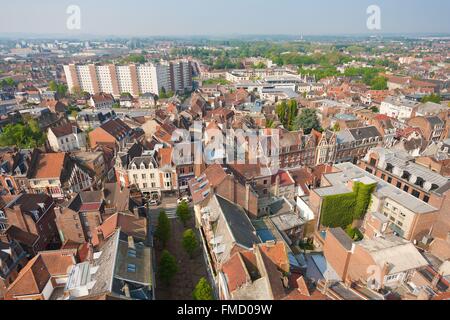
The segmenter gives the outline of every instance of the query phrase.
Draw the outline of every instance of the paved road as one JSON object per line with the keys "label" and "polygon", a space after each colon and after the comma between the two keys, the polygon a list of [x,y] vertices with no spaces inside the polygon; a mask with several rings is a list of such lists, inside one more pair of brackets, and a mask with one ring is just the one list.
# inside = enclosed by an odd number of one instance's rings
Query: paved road
{"label": "paved road", "polygon": [[176,213],[177,205],[177,197],[164,197],[161,204],[158,206],[153,206],[149,208],[149,220],[153,223],[151,224],[156,225],[158,218],[159,215],[162,210],[166,210],[165,211],[169,219],[177,219]]}

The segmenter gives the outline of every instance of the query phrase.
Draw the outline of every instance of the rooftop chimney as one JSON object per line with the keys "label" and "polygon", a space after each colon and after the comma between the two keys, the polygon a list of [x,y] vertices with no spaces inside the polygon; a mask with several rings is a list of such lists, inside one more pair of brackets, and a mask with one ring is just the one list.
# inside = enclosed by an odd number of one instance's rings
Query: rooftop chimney
{"label": "rooftop chimney", "polygon": [[307,296],[311,296],[310,292],[309,291],[308,287],[303,276],[302,276],[297,279],[298,290],[302,295]]}
{"label": "rooftop chimney", "polygon": [[128,248],[131,249],[136,249],[133,237],[131,236],[129,236],[128,239]]}

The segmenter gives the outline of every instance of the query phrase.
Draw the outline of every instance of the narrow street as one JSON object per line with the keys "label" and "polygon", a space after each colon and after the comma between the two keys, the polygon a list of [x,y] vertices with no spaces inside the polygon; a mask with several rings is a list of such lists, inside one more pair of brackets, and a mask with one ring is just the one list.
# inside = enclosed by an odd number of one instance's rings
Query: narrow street
{"label": "narrow street", "polygon": [[159,207],[151,207],[149,210],[149,219],[150,231],[156,228],[158,218],[160,211],[164,209],[169,217],[171,224],[171,237],[166,249],[176,258],[178,264],[179,270],[168,288],[159,280],[157,275],[159,262],[163,249],[158,243],[156,239],[154,240],[155,258],[155,262],[154,269],[156,273],[156,283],[155,294],[157,300],[192,300],[192,293],[199,280],[203,277],[209,278],[208,276],[202,252],[201,246],[192,260],[182,247],[182,239],[184,231],[190,228],[195,229],[194,219],[188,222],[186,229],[181,222],[177,219],[176,215],[177,199],[173,197],[169,198],[165,197]]}

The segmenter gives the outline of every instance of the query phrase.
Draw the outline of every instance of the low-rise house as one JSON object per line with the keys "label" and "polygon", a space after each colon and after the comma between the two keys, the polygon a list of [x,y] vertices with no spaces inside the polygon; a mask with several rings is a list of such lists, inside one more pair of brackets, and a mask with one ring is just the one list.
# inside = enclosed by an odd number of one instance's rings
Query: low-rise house
{"label": "low-rise house", "polygon": [[412,117],[412,116],[417,109],[419,103],[415,102],[416,101],[409,100],[403,97],[398,97],[390,96],[385,99],[381,104],[380,109],[380,113],[399,120],[403,122]]}
{"label": "low-rise house", "polygon": [[326,259],[344,282],[351,283],[359,282],[374,290],[387,289],[396,289],[404,283],[408,282],[410,278],[416,271],[428,266],[428,262],[425,259],[411,242],[407,241],[393,235],[365,239],[359,242],[353,242],[343,230],[339,228],[337,229],[329,229],[326,236],[324,248],[324,254]]}
{"label": "low-rise house", "polygon": [[8,239],[8,237],[3,237],[0,233],[0,299],[3,299],[7,288],[14,282],[18,275],[21,269],[27,264],[26,253],[17,241]]}
{"label": "low-rise house", "polygon": [[91,148],[94,149],[99,145],[103,144],[115,146],[118,148],[124,147],[127,143],[131,142],[133,131],[129,126],[119,119],[113,119],[104,123],[99,127],[95,129],[89,133],[89,139]]}
{"label": "low-rise house", "polygon": [[446,133],[445,131],[446,127],[446,122],[437,116],[426,116],[424,117],[420,116],[412,118],[407,121],[408,125],[413,127],[420,128],[421,132],[428,143],[436,143],[444,139]]}
{"label": "low-rise house", "polygon": [[2,194],[13,195],[29,191],[29,182],[27,178],[28,171],[31,165],[32,152],[29,150],[20,150],[8,148],[0,151],[0,159],[1,163],[0,170],[0,178]]}
{"label": "low-rise house", "polygon": [[145,93],[139,97],[139,103],[141,108],[152,108],[156,106],[157,101],[157,97],[155,94],[151,93]]}
{"label": "low-rise house", "polygon": [[201,221],[200,206],[205,201],[216,194],[244,208],[249,216],[254,217],[258,217],[258,197],[250,185],[251,184],[243,184],[232,175],[232,174],[219,164],[215,164],[205,169],[201,175],[189,181],[189,189],[192,196],[195,207],[196,217],[198,221]]}
{"label": "low-rise house", "polygon": [[89,101],[89,105],[95,109],[111,109],[113,106],[115,102],[114,97],[110,94],[101,93],[91,96],[91,97]]}
{"label": "low-rise house", "polygon": [[84,132],[76,126],[69,123],[61,126],[49,128],[48,130],[47,137],[50,147],[54,152],[69,152],[82,149],[86,147],[86,138]]}
{"label": "low-rise house", "polygon": [[94,256],[92,260],[83,262],[75,265],[68,273],[68,279],[61,299],[70,300],[153,300],[153,274],[152,253],[151,248],[146,246],[141,243],[135,243],[133,239],[125,236],[117,229],[108,239]]}
{"label": "low-rise house", "polygon": [[321,134],[313,130],[313,134],[317,136],[318,141],[316,151],[316,165],[323,164],[347,162],[351,162],[355,163],[367,154],[368,150],[382,143],[383,138],[378,130],[375,126],[370,126],[358,128],[341,130],[337,133],[328,130]]}
{"label": "low-rise house", "polygon": [[57,300],[59,295],[63,291],[68,279],[68,271],[77,263],[72,250],[58,250],[54,251],[41,252],[35,257],[22,269],[17,278],[8,288],[5,296],[5,300]]}
{"label": "low-rise house", "polygon": [[83,110],[79,112],[76,118],[77,123],[79,127],[83,130],[91,130],[95,129],[103,124],[108,121],[115,118],[116,116],[115,112],[112,110],[105,109],[107,110]]}
{"label": "low-rise house", "polygon": [[52,198],[45,194],[23,194],[16,197],[6,205],[3,210],[3,214],[5,218],[2,223],[4,227],[3,232],[7,234],[12,240],[16,240],[29,254],[34,255],[40,251],[45,250],[50,247],[59,244],[58,230],[55,221],[56,218],[54,209],[55,204]]}
{"label": "low-rise house", "polygon": [[87,192],[80,192],[69,202],[57,208],[56,221],[62,243],[69,241],[81,244],[87,242],[95,246],[99,246],[101,239],[99,239],[97,228],[103,224],[103,215],[105,211],[105,206],[102,191],[89,191]]}
{"label": "low-rise house", "polygon": [[394,124],[394,119],[391,118],[385,115],[377,115],[369,121],[371,125],[375,126],[380,133],[383,138],[383,146],[389,148],[393,146],[397,141],[396,139],[397,135],[397,129],[395,125]]}
{"label": "low-rise house", "polygon": [[287,295],[288,287],[288,279],[286,275],[290,272],[289,260],[286,248],[284,243],[267,243],[254,246],[251,251],[243,252],[237,252],[223,265],[219,274],[219,295],[221,300],[281,300]]}
{"label": "low-rise house", "polygon": [[67,104],[66,106],[63,102],[54,100],[46,100],[41,103],[41,106],[46,107],[53,113],[58,114],[63,116],[67,113],[68,109]]}
{"label": "low-rise house", "polygon": [[[450,205],[450,179],[422,165],[415,163],[412,157],[400,152],[379,148],[375,148],[368,153],[365,159],[361,162],[360,166],[364,169],[390,184],[400,192],[406,193],[434,207],[438,213],[435,221],[428,221],[428,230],[427,234],[432,231],[433,236],[441,238],[445,238],[450,230],[450,222],[449,217],[450,213],[448,209]],[[433,225],[429,226],[430,222]]]}
{"label": "low-rise house", "polygon": [[202,214],[200,227],[201,227],[204,245],[206,250],[208,250],[209,263],[211,270],[219,270],[221,266],[225,263],[236,253],[252,250],[253,246],[261,242],[257,236],[255,229],[247,216],[245,210],[241,207],[217,195],[213,195],[202,207],[201,212]]}
{"label": "low-rise house", "polygon": [[93,172],[98,179],[104,178],[107,173],[108,167],[105,158],[104,152],[98,151],[93,151],[87,152],[82,151],[78,152],[72,152],[71,156],[72,156],[74,160],[78,162],[83,166],[87,168]]}
{"label": "low-rise house", "polygon": [[65,153],[37,153],[33,160],[33,166],[29,171],[28,176],[31,192],[38,193],[43,193],[51,195],[54,199],[64,199],[74,193],[90,189],[94,181],[90,176],[89,172],[78,164]]}
{"label": "low-rise house", "polygon": [[[431,232],[434,226],[439,213],[439,209],[390,184],[390,183],[350,163],[342,163],[334,166],[336,172],[324,174],[322,180],[322,187],[311,191],[309,202],[311,208],[317,219],[317,226],[319,229],[323,226],[327,227],[336,227],[335,224],[344,223],[340,227],[346,227],[352,223],[354,217],[347,221],[341,221],[340,218],[344,217],[348,212],[348,208],[344,210],[341,206],[346,197],[354,196],[355,190],[355,185],[362,184],[366,190],[370,190],[369,186],[373,186],[374,189],[370,196],[370,201],[367,212],[371,213],[377,212],[387,217],[390,221],[389,228],[393,230],[398,236],[408,240],[420,240]],[[324,204],[328,201],[337,198],[342,199],[332,206]],[[338,223],[333,217],[334,213],[339,213]],[[323,225],[324,221],[329,221],[330,217],[332,222],[331,225],[327,225],[328,222]],[[363,220],[366,212],[361,212]]]}

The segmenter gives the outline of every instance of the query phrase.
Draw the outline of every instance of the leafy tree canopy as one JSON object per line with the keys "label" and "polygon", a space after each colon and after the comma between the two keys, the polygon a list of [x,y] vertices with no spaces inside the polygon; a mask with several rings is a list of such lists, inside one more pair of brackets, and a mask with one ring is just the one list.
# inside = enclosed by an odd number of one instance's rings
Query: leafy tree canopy
{"label": "leafy tree canopy", "polygon": [[199,301],[205,301],[214,300],[213,291],[213,290],[211,286],[208,282],[206,278],[202,277],[195,288],[193,292],[193,299]]}
{"label": "leafy tree canopy", "polygon": [[195,252],[199,247],[199,244],[196,236],[194,231],[191,229],[189,229],[184,232],[183,237],[182,243],[183,247],[188,254],[192,259],[192,257]]}
{"label": "leafy tree canopy", "polygon": [[321,125],[319,120],[317,116],[316,110],[307,108],[306,108],[301,111],[295,120],[294,125],[295,129],[303,129],[305,134],[310,134],[313,129],[317,130],[321,130]]}
{"label": "leafy tree canopy", "polygon": [[164,250],[162,254],[161,259],[159,265],[159,269],[158,271],[160,279],[167,285],[169,285],[173,278],[176,274],[178,272],[179,268],[178,264],[174,256],[170,254],[170,252],[166,250]]}
{"label": "leafy tree canopy", "polygon": [[187,223],[192,217],[190,209],[188,205],[184,200],[177,208],[176,213],[180,221],[185,225],[187,224]]}
{"label": "leafy tree canopy", "polygon": [[45,144],[46,138],[45,133],[41,130],[37,121],[32,119],[25,124],[20,123],[13,125],[11,124],[4,127],[2,135],[0,133],[0,145],[4,147],[7,146],[15,146],[19,148],[29,149],[32,148],[41,147]]}
{"label": "leafy tree canopy", "polygon": [[158,225],[155,231],[155,236],[163,245],[165,247],[170,237],[171,230],[170,221],[165,211],[161,211],[159,216],[158,219]]}

